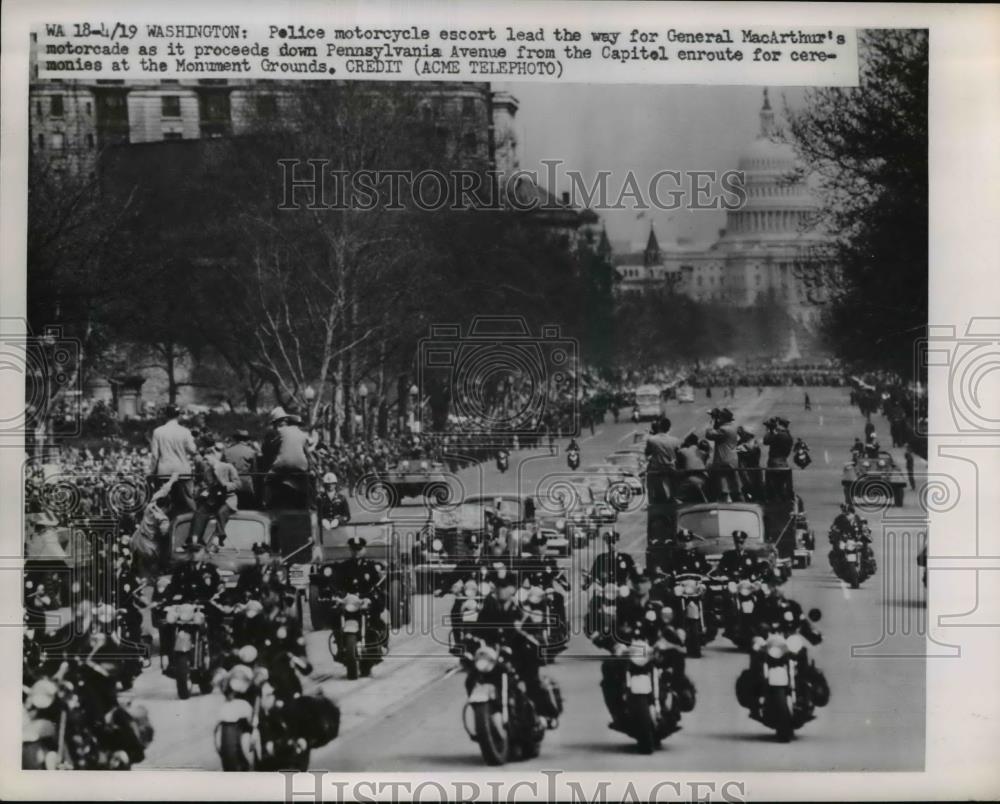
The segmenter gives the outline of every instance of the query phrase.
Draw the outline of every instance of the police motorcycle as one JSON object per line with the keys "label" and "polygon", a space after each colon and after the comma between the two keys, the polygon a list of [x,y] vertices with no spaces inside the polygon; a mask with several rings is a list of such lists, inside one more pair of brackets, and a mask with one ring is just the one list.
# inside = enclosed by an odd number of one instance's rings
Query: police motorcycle
{"label": "police motorcycle", "polygon": [[459,657],[463,655],[465,642],[469,637],[468,630],[473,628],[477,620],[484,600],[493,590],[492,576],[496,572],[506,570],[502,562],[497,562],[496,568],[485,561],[476,566],[474,571],[467,574],[464,579],[458,578],[447,586],[439,586],[434,591],[435,597],[450,593],[454,595],[454,601],[450,615],[451,628],[448,637],[450,653]]}
{"label": "police motorcycle", "polygon": [[509,452],[505,449],[500,449],[496,455],[496,467],[501,473],[505,473],[509,467]]}
{"label": "police motorcycle", "polygon": [[[518,758],[531,759],[538,756],[546,728],[555,728],[559,720],[545,721],[538,716],[536,708],[514,666],[512,648],[506,644],[493,644],[486,640],[473,638],[468,641],[461,662],[468,675],[467,683],[468,697],[462,713],[463,726],[470,738],[478,744],[486,765],[497,766]],[[552,701],[555,712],[562,714],[562,700],[558,687],[543,677],[539,680]],[[538,649],[542,646],[528,634],[521,631],[520,636]]]}
{"label": "police motorcycle", "polygon": [[649,754],[667,737],[679,729],[682,714],[694,708],[694,688],[686,678],[675,678],[677,663],[670,658],[671,652],[684,652],[683,645],[671,642],[661,636],[651,641],[649,632],[655,633],[657,616],[663,613],[650,609],[644,614],[649,626],[645,634],[639,631],[633,633],[627,644],[616,643],[613,651],[616,657],[627,661],[626,679],[621,706],[623,730],[636,740],[640,753]]}
{"label": "police motorcycle", "polygon": [[[815,708],[825,706],[829,700],[829,687],[808,653],[808,644],[818,644],[822,637],[790,609],[784,609],[779,618],[762,622],[762,632],[752,640],[750,668],[741,674],[736,685],[737,697],[741,705],[749,709],[752,717],[774,731],[779,742],[789,742],[796,731],[815,717]],[[811,609],[808,615],[808,622],[818,622],[821,616],[818,609]]]}
{"label": "police motorcycle", "polygon": [[681,622],[686,634],[687,656],[693,658],[699,658],[702,654],[702,647],[713,640],[718,629],[706,607],[706,594],[708,590],[709,577],[698,573],[679,573],[674,576],[673,594],[677,600]]}
{"label": "police motorcycle", "polygon": [[[169,674],[173,674],[179,699],[188,700],[194,684],[203,695],[212,691],[212,655],[206,611],[207,605],[215,605],[214,599],[205,603],[184,601],[175,596],[175,600],[161,603],[162,623],[173,630],[172,669]],[[160,652],[161,671],[167,674],[171,657]]]}
{"label": "police motorcycle", "polygon": [[532,633],[542,646],[545,663],[552,663],[557,655],[568,648],[569,636],[566,610],[565,593],[571,587],[564,571],[556,567],[532,572],[523,582],[518,594],[520,605],[527,615],[526,619],[531,628]]}
{"label": "police motorcycle", "polygon": [[42,671],[31,686],[24,686],[22,732],[22,768],[35,770],[127,770],[145,758],[145,750],[152,741],[153,731],[145,707],[133,702],[118,703],[116,687],[120,671],[122,652],[113,633],[114,611],[108,606],[99,606],[94,615],[99,627],[79,639],[76,648],[80,653],[61,662],[58,668],[40,667]]}
{"label": "police motorcycle", "polygon": [[[327,583],[319,589],[318,602],[331,611],[332,628],[328,640],[328,646],[332,659],[344,666],[349,680],[355,680],[360,676],[368,676],[371,668],[381,660],[385,647],[378,647],[378,656],[373,651],[377,649],[368,645],[369,632],[372,626],[373,599],[350,592],[340,595],[335,588],[334,566],[326,565],[320,573]],[[384,582],[384,576],[378,580],[378,587]]]}
{"label": "police motorcycle", "polygon": [[[335,704],[321,694],[304,695],[297,673],[307,673],[312,669],[306,660],[287,651],[278,650],[269,657],[252,644],[244,644],[228,658],[218,672],[217,683],[225,698],[214,733],[215,746],[224,771],[241,771],[308,770],[311,751],[335,739],[339,731],[340,713]],[[252,601],[248,606],[250,611],[261,604]],[[276,636],[281,637],[280,626]]]}
{"label": "police motorcycle", "polygon": [[860,584],[876,573],[876,563],[870,547],[870,536],[866,535],[862,525],[846,532],[836,531],[831,533],[832,548],[829,555],[830,565],[837,577],[850,585],[852,589],[858,589]]}
{"label": "police motorcycle", "polygon": [[578,469],[581,462],[580,450],[575,448],[570,448],[567,452],[567,464],[569,469],[574,471]]}

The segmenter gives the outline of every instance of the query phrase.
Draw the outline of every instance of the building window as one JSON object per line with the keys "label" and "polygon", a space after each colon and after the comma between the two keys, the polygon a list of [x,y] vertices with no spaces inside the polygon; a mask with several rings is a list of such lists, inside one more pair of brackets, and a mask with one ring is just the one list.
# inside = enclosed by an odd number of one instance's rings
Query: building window
{"label": "building window", "polygon": [[276,99],[274,95],[265,94],[263,95],[258,95],[255,102],[257,115],[262,118],[272,118],[276,115],[277,109]]}
{"label": "building window", "polygon": [[62,150],[64,146],[64,134],[56,132],[51,135],[50,142],[51,148],[54,150]]}
{"label": "building window", "polygon": [[53,95],[51,98],[51,103],[50,112],[52,117],[63,117],[64,113],[64,99],[62,95]]}
{"label": "building window", "polygon": [[171,117],[175,118],[181,116],[181,110],[180,97],[176,95],[165,95],[161,97],[161,111],[162,117]]}

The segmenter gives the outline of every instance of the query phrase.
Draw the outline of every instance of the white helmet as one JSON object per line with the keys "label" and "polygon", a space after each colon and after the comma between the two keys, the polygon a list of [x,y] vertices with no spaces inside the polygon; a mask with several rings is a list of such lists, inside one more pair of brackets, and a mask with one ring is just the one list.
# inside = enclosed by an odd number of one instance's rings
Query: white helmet
{"label": "white helmet", "polygon": [[332,472],[328,472],[323,476],[322,481],[323,485],[329,485],[333,484],[335,485],[338,481],[337,476]]}

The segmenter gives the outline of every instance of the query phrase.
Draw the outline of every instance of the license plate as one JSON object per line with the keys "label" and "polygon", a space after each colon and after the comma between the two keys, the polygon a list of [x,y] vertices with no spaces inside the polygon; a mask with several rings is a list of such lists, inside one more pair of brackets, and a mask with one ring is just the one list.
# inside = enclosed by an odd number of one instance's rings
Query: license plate
{"label": "license plate", "polygon": [[358,633],[360,630],[360,622],[356,620],[346,620],[343,625],[343,633]]}
{"label": "license plate", "polygon": [[848,553],[846,556],[846,560],[850,563],[858,563],[858,555],[855,553]]}
{"label": "license plate", "polygon": [[748,614],[754,612],[755,605],[752,600],[742,600],[741,603],[741,608],[742,612]]}
{"label": "license plate", "polygon": [[468,703],[480,703],[487,702],[493,699],[494,695],[494,689],[492,685],[480,684],[474,687],[469,696]]}
{"label": "license plate", "polygon": [[629,688],[632,693],[639,694],[652,694],[652,679],[650,675],[645,674],[643,675],[632,675],[629,680]]}
{"label": "license plate", "polygon": [[780,665],[768,668],[768,683],[770,686],[781,687],[789,685],[789,674],[787,665]]}

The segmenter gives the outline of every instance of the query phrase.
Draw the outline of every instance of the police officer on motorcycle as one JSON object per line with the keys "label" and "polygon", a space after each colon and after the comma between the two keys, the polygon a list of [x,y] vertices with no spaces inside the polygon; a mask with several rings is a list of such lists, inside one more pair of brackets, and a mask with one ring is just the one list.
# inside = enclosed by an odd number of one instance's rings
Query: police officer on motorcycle
{"label": "police officer on motorcycle", "polygon": [[265,589],[274,576],[274,569],[271,563],[271,547],[265,543],[255,543],[252,547],[254,558],[254,564],[244,569],[239,573],[235,592],[236,602],[245,603],[251,600],[261,600]]}
{"label": "police officer on motorcycle", "polygon": [[675,547],[665,555],[667,565],[664,570],[674,575],[689,573],[708,575],[711,570],[711,566],[705,557],[696,549],[699,538],[692,530],[685,528],[680,528],[677,533]]}
{"label": "police officer on motorcycle", "polygon": [[317,504],[319,520],[324,528],[329,529],[335,528],[350,522],[351,516],[349,503],[345,495],[338,491],[338,477],[332,472],[328,472],[322,477],[323,490],[318,499]]}
{"label": "police officer on motorcycle", "polygon": [[723,553],[719,562],[711,574],[725,576],[734,581],[758,579],[761,573],[758,559],[743,548],[748,538],[748,534],[741,530],[736,530],[731,534],[734,541],[734,548]]}
{"label": "police officer on motorcycle", "polygon": [[589,574],[585,579],[584,588],[588,588],[592,582],[602,586],[608,583],[625,584],[636,571],[635,562],[631,555],[617,550],[614,545],[620,540],[620,534],[616,531],[609,531],[604,534],[604,540],[607,546],[607,550],[596,557]]}
{"label": "police officer on motorcycle", "polygon": [[[340,595],[353,594],[370,601],[366,641],[369,647],[383,645],[388,637],[388,632],[382,620],[381,615],[385,608],[385,597],[383,586],[385,576],[383,566],[366,557],[367,541],[362,537],[352,537],[346,542],[351,552],[351,557],[337,563],[334,570],[333,589]],[[366,662],[362,666],[361,671],[364,676],[370,673],[371,664]]]}
{"label": "police officer on motorcycle", "polygon": [[[217,651],[223,647],[225,640],[222,612],[215,603],[226,588],[215,565],[207,561],[206,545],[199,543],[190,543],[184,546],[190,557],[189,561],[178,568],[166,589],[162,601],[164,605],[176,602],[190,603],[195,602],[205,604],[204,608],[209,635],[209,644]],[[163,622],[159,627],[161,653],[169,657],[165,674],[171,676],[173,672],[173,653],[174,627]]]}

